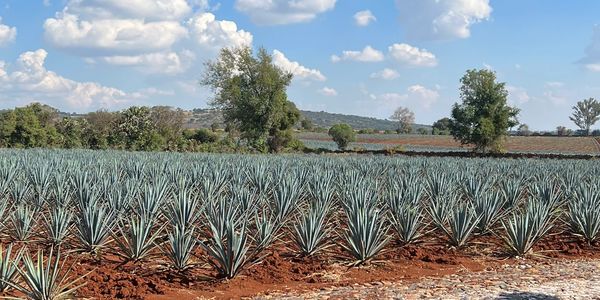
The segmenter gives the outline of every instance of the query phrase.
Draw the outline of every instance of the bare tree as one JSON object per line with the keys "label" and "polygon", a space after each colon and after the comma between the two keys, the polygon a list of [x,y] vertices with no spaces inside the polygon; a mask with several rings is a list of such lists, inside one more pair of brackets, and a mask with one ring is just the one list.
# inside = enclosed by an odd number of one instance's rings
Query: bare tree
{"label": "bare tree", "polygon": [[531,135],[531,132],[527,124],[521,124],[518,128],[517,133],[518,131],[518,135],[523,136],[527,136]]}
{"label": "bare tree", "polygon": [[405,107],[398,107],[390,118],[390,119],[398,122],[398,126],[397,133],[412,133],[412,124],[414,123],[415,119],[414,113],[409,109]]}
{"label": "bare tree", "polygon": [[584,131],[586,135],[589,135],[591,126],[595,124],[600,118],[600,104],[595,98],[589,98],[582,101],[577,102],[576,106],[573,106],[573,113],[571,117],[570,115],[570,120],[574,122],[579,128]]}

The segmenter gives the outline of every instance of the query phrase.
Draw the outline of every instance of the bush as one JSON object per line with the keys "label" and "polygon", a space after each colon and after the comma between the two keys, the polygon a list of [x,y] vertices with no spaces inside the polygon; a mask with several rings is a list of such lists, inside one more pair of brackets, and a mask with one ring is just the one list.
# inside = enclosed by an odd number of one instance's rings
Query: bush
{"label": "bush", "polygon": [[214,143],[218,141],[218,135],[205,128],[201,128],[197,130],[196,130],[194,134],[189,138],[196,141],[197,141],[201,143]]}
{"label": "bush", "polygon": [[356,135],[354,131],[350,125],[346,124],[336,124],[329,129],[328,133],[332,138],[337,145],[339,149],[344,150],[347,148],[349,143],[356,141]]}

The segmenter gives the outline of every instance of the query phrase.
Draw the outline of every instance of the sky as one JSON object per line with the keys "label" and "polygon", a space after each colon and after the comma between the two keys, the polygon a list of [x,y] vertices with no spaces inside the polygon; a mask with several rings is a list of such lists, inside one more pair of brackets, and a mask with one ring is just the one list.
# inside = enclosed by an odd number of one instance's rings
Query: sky
{"label": "sky", "polygon": [[417,123],[429,124],[450,114],[451,106],[459,100],[460,79],[467,69],[486,68],[497,71],[498,80],[506,83],[510,104],[521,109],[519,120],[534,130],[552,130],[560,125],[575,128],[569,118],[571,108],[576,102],[589,97],[600,97],[600,1],[494,0],[127,0],[0,0],[0,109],[41,102],[68,112],[86,112],[99,109],[118,110],[134,105],[169,105],[186,109],[207,107],[212,95],[208,89],[198,84],[206,62],[216,58],[220,48],[242,46],[263,47],[272,54],[274,63],[295,76],[287,95],[300,109],[388,118],[398,106],[404,106],[414,111]]}

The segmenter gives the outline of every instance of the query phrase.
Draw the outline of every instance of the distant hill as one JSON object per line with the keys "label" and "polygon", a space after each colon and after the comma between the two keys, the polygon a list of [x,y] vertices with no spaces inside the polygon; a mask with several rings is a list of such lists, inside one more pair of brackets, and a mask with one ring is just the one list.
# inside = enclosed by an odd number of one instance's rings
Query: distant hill
{"label": "distant hill", "polygon": [[[368,117],[325,112],[301,111],[302,116],[309,119],[317,126],[327,128],[340,123],[347,123],[355,129],[357,129],[394,130],[397,128],[397,123],[391,121]],[[194,109],[191,113],[186,121],[186,127],[191,128],[208,128],[214,123],[220,124],[222,127],[223,119],[222,115],[218,110],[204,109]],[[431,129],[432,126],[416,124],[412,126],[414,131],[420,128]]]}

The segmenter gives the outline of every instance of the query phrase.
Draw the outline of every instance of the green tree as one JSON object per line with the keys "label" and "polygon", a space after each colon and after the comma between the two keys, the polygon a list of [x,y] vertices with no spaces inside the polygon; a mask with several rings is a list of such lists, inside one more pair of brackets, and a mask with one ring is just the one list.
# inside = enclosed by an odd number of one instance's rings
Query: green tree
{"label": "green tree", "polygon": [[330,128],[328,133],[332,138],[337,145],[339,149],[344,150],[348,147],[349,143],[356,141],[356,135],[354,131],[350,125],[346,124],[336,124]]}
{"label": "green tree", "polygon": [[224,48],[217,59],[208,63],[201,83],[209,87],[215,92],[215,96],[211,103],[212,106],[222,111],[226,123],[235,125],[239,130],[243,139],[252,147],[260,151],[267,151],[267,139],[292,127],[298,120],[289,117],[299,117],[294,106],[288,101],[286,91],[292,79],[292,74],[285,72],[273,64],[272,57],[262,47],[255,58],[250,47],[242,47],[233,49]]}
{"label": "green tree", "polygon": [[105,110],[98,110],[98,111],[89,113],[85,116],[88,126],[85,132],[84,137],[88,146],[92,149],[107,149],[116,146],[119,140],[119,133],[117,128],[117,121],[119,117],[118,113],[109,112]]}
{"label": "green tree", "polygon": [[437,135],[446,135],[450,134],[450,126],[451,122],[450,118],[446,117],[440,119],[433,123],[432,128],[432,134]]}
{"label": "green tree", "polygon": [[184,111],[180,109],[176,109],[168,106],[155,106],[151,108],[151,118],[154,126],[157,132],[164,141],[167,150],[175,150],[179,149],[182,143],[182,138],[183,126],[185,115]]}
{"label": "green tree", "polygon": [[517,128],[518,135],[523,136],[530,136],[531,134],[531,132],[527,124],[522,124]]}
{"label": "green tree", "polygon": [[165,142],[164,138],[159,134],[153,121],[151,109],[144,107],[133,106],[121,112],[117,125],[117,129],[119,133],[120,140],[125,148],[129,150],[140,151],[154,151],[161,150]]}
{"label": "green tree", "polygon": [[600,118],[600,102],[593,98],[589,98],[582,101],[577,102],[577,104],[571,108],[573,108],[573,113],[571,117],[570,115],[570,120],[574,122],[579,128],[584,131],[586,135],[589,135],[591,126],[593,126]]}
{"label": "green tree", "polygon": [[572,131],[564,126],[557,126],[557,127],[556,131],[558,136],[568,136],[572,134]]}
{"label": "green tree", "polygon": [[462,100],[462,104],[455,103],[452,110],[451,132],[455,139],[459,141],[464,145],[471,144],[475,146],[474,150],[484,152],[490,151],[495,152],[503,152],[503,145],[508,129],[518,124],[517,117],[519,109],[508,106],[507,101],[508,92],[504,83],[497,83],[495,72],[483,69],[477,70],[467,70],[461,81],[460,96]]}
{"label": "green tree", "polygon": [[307,131],[312,131],[314,126],[314,125],[311,119],[307,118],[303,118],[301,121],[301,125],[302,129],[306,130]]}
{"label": "green tree", "polygon": [[88,147],[87,142],[84,138],[84,135],[87,130],[87,121],[83,118],[79,118],[65,117],[55,125],[58,132],[62,135],[62,147],[67,148],[77,148]]}

